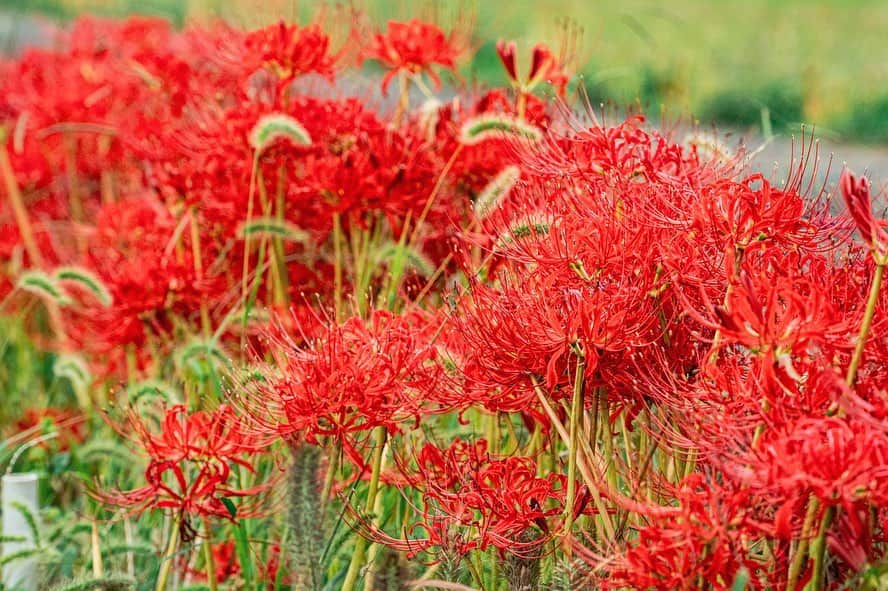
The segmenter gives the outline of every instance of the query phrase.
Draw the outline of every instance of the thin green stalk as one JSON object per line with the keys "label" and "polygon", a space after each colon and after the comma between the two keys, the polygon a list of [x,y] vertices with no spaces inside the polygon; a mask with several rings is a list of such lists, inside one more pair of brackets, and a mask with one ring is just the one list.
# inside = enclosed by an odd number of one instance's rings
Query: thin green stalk
{"label": "thin green stalk", "polygon": [[[5,143],[0,149],[0,175],[2,175],[6,191],[24,247],[32,265],[41,268],[45,266],[45,261],[37,244],[26,206],[14,172]],[[64,343],[67,339],[62,315],[57,303],[53,301],[47,301],[45,305],[48,313],[50,325],[56,337]]]}
{"label": "thin green stalk", "polygon": [[97,522],[93,522],[91,525],[91,538],[92,564],[93,576],[96,578],[102,578],[104,575],[104,568],[102,558],[100,537]]}
{"label": "thin green stalk", "polygon": [[[615,533],[614,525],[600,495],[597,481],[593,477],[590,469],[587,464],[587,460],[580,461],[578,456],[577,468],[585,483],[592,495],[593,502],[599,513],[605,532],[609,539],[614,539]],[[555,432],[567,446],[570,441],[570,437],[568,432],[543,392],[536,378],[531,378],[537,398],[555,428],[552,436],[554,440]],[[596,455],[591,449],[587,441],[581,441],[581,450],[591,461]],[[555,444],[550,442],[550,449],[555,450]]]}
{"label": "thin green stalk", "polygon": [[634,472],[634,466],[632,450],[633,445],[626,421],[626,417],[625,413],[620,413],[620,432],[623,442],[627,466],[630,473]]}
{"label": "thin green stalk", "polygon": [[[884,274],[885,264],[878,260],[868,298],[854,353],[846,375],[846,384],[850,387],[854,386],[872,324]],[[818,528],[818,535],[810,545],[808,555],[813,561],[813,576],[806,589],[817,591],[823,588],[823,569],[826,545],[825,536],[835,517],[836,509],[833,505],[825,510]],[[819,508],[819,501],[812,497],[809,503],[808,513]],[[800,544],[793,561],[800,560],[799,556],[803,551],[804,539]]]}
{"label": "thin green stalk", "polygon": [[609,413],[609,404],[607,392],[606,388],[601,388],[600,397],[600,407],[599,411],[602,434],[603,452],[606,465],[606,478],[610,487],[613,491],[617,491],[617,481],[616,464],[614,456],[613,436],[613,432],[611,428]]}
{"label": "thin green stalk", "polygon": [[862,361],[865,346],[872,324],[884,275],[885,264],[877,264],[871,287],[869,294],[854,353],[846,375],[846,383],[850,388],[854,385],[859,367]]}
{"label": "thin green stalk", "polygon": [[156,583],[155,591],[165,591],[170,571],[173,565],[175,555],[178,548],[180,530],[178,518],[171,521],[171,528],[167,545],[162,558],[161,566]]}
{"label": "thin green stalk", "polygon": [[406,244],[407,234],[411,219],[411,212],[408,212],[404,222],[404,226],[398,241],[396,254],[390,264],[390,270],[383,293],[385,294],[384,299],[387,310],[393,310],[397,301],[398,289],[400,287],[406,266],[407,260]]}
{"label": "thin green stalk", "polygon": [[76,161],[77,151],[77,140],[69,133],[64,133],[63,137],[65,169],[68,184],[69,198],[69,203],[72,215],[72,219],[76,222],[84,222],[84,208],[80,188],[80,182],[77,173],[77,165]]}
{"label": "thin green stalk", "polygon": [[332,490],[338,468],[341,451],[341,443],[338,439],[334,441],[333,446],[330,452],[328,463],[328,467],[321,494],[321,503],[322,513],[329,500]]}
{"label": "thin green stalk", "polygon": [[832,524],[836,511],[836,506],[830,506],[826,510],[820,524],[817,537],[812,542],[810,548],[810,553],[813,560],[812,572],[812,577],[806,589],[813,591],[819,591],[825,588],[823,580],[823,572],[825,559],[826,539],[826,534]]}
{"label": "thin green stalk", "polygon": [[341,319],[342,311],[343,271],[342,232],[340,216],[338,212],[333,212],[333,236],[334,258],[334,308],[335,318],[338,323]]}
{"label": "thin green stalk", "polygon": [[599,413],[601,393],[601,387],[596,387],[593,392],[591,426],[589,434],[590,440],[590,446],[593,453],[597,452],[597,447],[599,424]]}
{"label": "thin green stalk", "polygon": [[395,114],[393,119],[395,127],[400,127],[403,119],[409,108],[409,100],[410,80],[408,70],[401,69],[398,73],[399,93],[399,97]]}
{"label": "thin green stalk", "polygon": [[796,582],[806,559],[808,555],[808,541],[817,511],[819,510],[819,503],[817,499],[812,496],[809,501],[798,545],[791,561],[787,578],[787,589],[791,591],[795,588]]}
{"label": "thin green stalk", "polygon": [[464,144],[460,144],[456,148],[440,173],[432,190],[415,224],[407,245],[411,248],[415,247],[421,228],[434,203],[444,184],[446,178],[462,150]]}
{"label": "thin green stalk", "polygon": [[518,119],[522,121],[525,119],[527,99],[528,94],[526,90],[520,88],[517,94],[516,108]]}
{"label": "thin green stalk", "polygon": [[[125,543],[130,548],[135,546],[132,522],[130,517],[125,517],[123,522],[124,528]],[[126,563],[127,575],[131,578],[135,578],[135,558],[134,554],[130,549],[126,553]]]}
{"label": "thin green stalk", "polygon": [[[196,207],[190,213],[190,227],[192,247],[192,254],[194,261],[195,272],[198,280],[204,280],[204,269]],[[211,332],[210,318],[206,300],[202,299],[200,306],[201,325],[203,333],[205,339],[209,339]]]}
{"label": "thin green stalk", "polygon": [[[365,513],[370,514],[374,509],[379,488],[379,483],[382,464],[383,453],[386,441],[387,433],[384,426],[379,426],[374,429],[374,442],[375,446],[371,463],[371,474],[365,506]],[[367,550],[369,542],[365,537],[361,536],[357,538],[352,557],[341,591],[354,591],[361,570],[365,563]]]}
{"label": "thin green stalk", "polygon": [[[249,314],[258,298],[258,294],[261,283],[262,275],[269,266],[264,263],[265,259],[267,247],[267,237],[263,237],[260,241],[256,271],[256,275],[250,288],[250,291],[244,303],[244,315],[243,334],[242,339],[246,339],[247,327],[247,322],[249,318]],[[244,350],[242,345],[242,351]]]}
{"label": "thin green stalk", "polygon": [[[244,308],[241,339],[241,351],[245,351],[246,343],[247,326],[249,314],[249,307],[247,306],[249,278],[249,262],[251,246],[251,235],[247,233],[244,237],[244,252],[242,269],[241,288],[241,300],[244,304]],[[248,195],[247,211],[245,223],[248,224],[252,220],[253,214],[253,204],[259,160],[258,150],[254,155],[251,170]],[[261,257],[258,264],[261,265]]]}
{"label": "thin green stalk", "polygon": [[31,260],[32,266],[44,267],[44,260],[38,247],[22,194],[19,188],[15,174],[10,161],[7,148],[4,144],[0,150],[0,171],[3,177],[7,195],[26,251]]}
{"label": "thin green stalk", "polygon": [[209,591],[218,591],[218,583],[216,565],[211,542],[211,533],[209,523],[205,520],[204,527],[204,538],[203,545],[205,557],[205,567],[208,583]]}
{"label": "thin green stalk", "polygon": [[[374,591],[375,587],[376,570],[374,567],[378,556],[380,545],[375,544],[369,547],[366,563],[368,567],[364,583],[364,591]],[[377,493],[372,513],[373,519],[381,523],[384,518],[383,495]]]}
{"label": "thin green stalk", "polygon": [[[274,243],[274,248],[278,289],[278,305],[285,307],[289,304],[289,280],[283,238],[276,236]],[[276,202],[275,207],[277,220],[282,223],[285,219],[286,199],[286,173],[285,169],[282,165],[278,172],[278,182],[276,192]]]}
{"label": "thin green stalk", "polygon": [[576,493],[578,440],[580,436],[580,423],[582,416],[584,387],[585,381],[585,359],[580,354],[577,359],[571,407],[570,422],[568,467],[564,522],[564,534],[569,537],[573,524]]}

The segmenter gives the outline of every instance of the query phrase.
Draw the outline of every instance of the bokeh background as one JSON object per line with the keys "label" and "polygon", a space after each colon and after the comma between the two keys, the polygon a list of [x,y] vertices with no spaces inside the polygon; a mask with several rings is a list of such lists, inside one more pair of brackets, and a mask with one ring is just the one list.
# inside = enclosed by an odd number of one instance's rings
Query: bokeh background
{"label": "bokeh background", "polygon": [[[816,126],[818,136],[836,142],[888,145],[888,0],[582,0],[510,0],[424,3],[383,0],[365,0],[359,5],[378,21],[426,15],[446,24],[461,10],[475,11],[475,60],[463,70],[468,80],[501,81],[501,70],[494,51],[496,38],[511,38],[528,45],[540,39],[557,46],[566,28],[582,29],[582,42],[577,53],[580,72],[593,102],[609,101],[622,106],[640,103],[646,111],[716,123],[721,128],[757,130],[765,135],[797,132],[802,123]],[[222,18],[243,26],[256,26],[281,18],[306,18],[320,7],[318,1],[270,0],[0,0],[0,40],[8,52],[40,34],[39,18],[62,21],[86,12],[105,15],[148,14],[164,16],[178,24]]]}

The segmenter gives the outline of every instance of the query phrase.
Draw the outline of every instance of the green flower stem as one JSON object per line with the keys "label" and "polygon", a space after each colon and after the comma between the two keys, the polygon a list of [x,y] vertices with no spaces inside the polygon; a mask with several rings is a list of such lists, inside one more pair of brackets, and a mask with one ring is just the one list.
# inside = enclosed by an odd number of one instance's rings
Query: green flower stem
{"label": "green flower stem", "polygon": [[884,275],[885,264],[877,264],[867,302],[863,320],[860,329],[854,353],[846,375],[846,383],[850,388],[854,385],[859,367],[862,361],[865,346],[872,324]]}
{"label": "green flower stem", "polygon": [[580,435],[580,424],[582,417],[585,377],[585,360],[583,356],[577,356],[578,360],[575,375],[570,415],[570,423],[567,485],[564,514],[564,535],[569,536],[573,525],[574,517],[574,507],[576,494],[578,442]]}
{"label": "green flower stem", "polygon": [[204,536],[203,545],[205,556],[205,567],[208,583],[209,591],[218,591],[217,571],[211,541],[211,533],[208,521],[204,523]]}
{"label": "green flower stem", "polygon": [[[377,426],[374,431],[374,440],[375,446],[371,466],[371,474],[365,506],[365,513],[371,514],[376,504],[376,499],[379,489],[379,483],[382,464],[383,453],[386,441],[387,433],[384,426]],[[365,563],[369,541],[362,536],[357,538],[351,561],[341,591],[354,591],[361,570]],[[375,521],[375,516],[371,518]]]}
{"label": "green flower stem", "polygon": [[810,532],[813,526],[815,517],[819,509],[819,501],[812,496],[809,501],[807,510],[803,525],[800,539],[789,568],[787,580],[787,589],[794,589],[797,580],[807,555]]}
{"label": "green flower stem", "polygon": [[812,577],[806,589],[812,591],[819,591],[824,589],[823,572],[825,559],[826,541],[826,534],[832,524],[834,518],[836,513],[836,506],[830,506],[826,510],[820,524],[817,537],[813,541],[810,546],[810,554],[813,561],[813,572]]}
{"label": "green flower stem", "polygon": [[155,591],[165,591],[167,585],[167,581],[174,561],[174,557],[178,548],[180,524],[178,519],[174,519],[171,523],[171,528],[169,536],[168,543],[163,556],[160,570],[155,587]]}

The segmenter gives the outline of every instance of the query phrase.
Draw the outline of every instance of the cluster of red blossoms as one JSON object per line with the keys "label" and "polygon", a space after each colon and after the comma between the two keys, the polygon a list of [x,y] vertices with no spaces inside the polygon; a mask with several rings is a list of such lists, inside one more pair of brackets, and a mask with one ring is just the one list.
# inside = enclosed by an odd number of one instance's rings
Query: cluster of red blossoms
{"label": "cluster of red blossoms", "polygon": [[[277,476],[255,468],[289,461],[269,449],[291,449],[297,464],[309,446],[325,458],[313,472],[320,513],[345,502],[355,535],[341,589],[381,576],[374,544],[388,545],[455,584],[507,588],[541,589],[563,574],[572,588],[821,590],[877,585],[888,547],[888,292],[881,288],[888,259],[888,224],[874,215],[870,183],[845,171],[839,187],[848,213],[802,164],[781,183],[747,170],[745,157],[698,133],[681,139],[649,129],[640,115],[613,123],[565,110],[571,55],[536,45],[525,77],[514,42],[496,45],[511,88],[463,92],[443,103],[433,93],[466,55],[465,33],[414,20],[371,32],[362,24],[334,41],[322,25],[276,25],[250,32],[222,26],[175,31],[162,21],[81,19],[49,50],[31,50],[0,65],[0,177],[0,297],[40,344],[69,358],[90,392],[80,403],[100,406],[105,384],[127,382],[125,433],[148,456],[143,485],[98,497],[133,509],[170,509],[188,542],[194,517],[211,524],[264,514],[255,500]],[[365,59],[386,71],[381,82],[348,77]],[[148,390],[168,401],[159,419],[137,399]],[[304,583],[321,575],[300,573],[295,558],[289,576]],[[399,80],[397,101],[387,99],[393,78]]]}

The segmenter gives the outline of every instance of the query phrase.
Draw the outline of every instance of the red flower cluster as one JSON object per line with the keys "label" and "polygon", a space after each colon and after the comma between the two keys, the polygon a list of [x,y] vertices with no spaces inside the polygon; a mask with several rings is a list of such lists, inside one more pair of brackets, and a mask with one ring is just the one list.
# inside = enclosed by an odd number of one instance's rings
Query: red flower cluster
{"label": "red flower cluster", "polygon": [[455,69],[457,60],[465,49],[456,45],[454,37],[449,39],[438,26],[415,19],[405,22],[389,21],[387,33],[375,33],[367,57],[378,61],[389,70],[381,83],[384,92],[392,78],[401,71],[416,75],[426,72],[432,79],[436,86],[440,88],[440,79],[432,66],[440,66],[451,71]]}
{"label": "red flower cluster", "polygon": [[[234,472],[256,472],[264,445],[276,441],[305,451],[301,488],[327,508],[339,501],[350,503],[361,533],[401,551],[463,558],[477,587],[504,562],[536,563],[550,546],[558,569],[581,559],[580,575],[589,585],[666,589],[728,588],[747,577],[753,589],[839,589],[888,557],[888,297],[882,286],[888,255],[886,222],[875,217],[870,184],[846,171],[838,184],[849,213],[830,211],[831,195],[811,194],[804,166],[780,184],[745,169],[745,156],[697,133],[684,142],[648,128],[640,115],[610,124],[591,111],[585,123],[534,94],[544,81],[565,97],[569,53],[535,46],[526,76],[519,71],[515,44],[497,45],[512,86],[437,102],[422,80],[456,68],[463,35],[422,21],[393,22],[362,46],[358,26],[336,42],[322,26],[278,24],[249,33],[227,28],[174,30],[159,21],[77,21],[54,50],[32,50],[0,67],[0,104],[0,288],[4,313],[18,313],[37,342],[87,360],[97,381],[163,379],[183,388],[190,407],[170,407],[156,428],[133,410],[122,429],[150,458],[144,485],[103,498],[139,512],[156,506],[189,517],[230,519],[230,499],[252,496],[268,484],[235,485]],[[402,87],[396,110],[357,97],[341,82],[352,57],[377,60]],[[356,540],[342,587],[350,591],[366,575],[367,539]],[[411,104],[413,84],[429,96],[424,104]],[[249,501],[237,513],[257,514]],[[434,445],[443,431],[451,446]]]}
{"label": "red flower cluster", "polygon": [[485,439],[469,442],[456,439],[445,450],[428,443],[418,453],[415,470],[404,467],[409,485],[422,494],[422,520],[411,528],[414,534],[422,533],[425,537],[398,540],[376,533],[385,543],[402,548],[412,554],[437,548],[463,556],[475,549],[483,550],[491,546],[501,551],[519,555],[530,554],[548,540],[552,532],[548,522],[564,513],[564,477],[553,473],[544,478],[537,477],[537,465],[533,458],[516,456],[498,459],[490,457]]}
{"label": "red flower cluster", "polygon": [[190,522],[194,517],[234,518],[226,499],[237,498],[248,499],[237,510],[238,516],[249,516],[255,509],[255,499],[250,499],[268,487],[264,484],[248,488],[237,488],[232,471],[234,467],[240,466],[248,471],[252,470],[251,458],[263,450],[265,446],[261,440],[248,433],[230,406],[221,406],[211,413],[200,411],[189,413],[184,406],[174,406],[165,411],[158,433],[154,432],[143,418],[131,410],[121,434],[129,438],[148,455],[149,463],[145,470],[146,486],[133,490],[101,493],[101,497],[107,502],[141,512],[149,508],[172,509],[186,538],[194,537]]}
{"label": "red flower cluster", "polygon": [[319,438],[331,438],[342,443],[355,462],[362,463],[355,447],[376,427],[383,427],[391,434],[397,432],[405,422],[418,421],[426,404],[426,394],[434,389],[440,378],[440,367],[435,363],[437,352],[416,329],[425,318],[418,316],[411,318],[376,310],[368,321],[354,317],[340,325],[331,326],[302,347],[291,341],[273,347],[275,362],[269,373],[280,373],[280,377],[270,379],[259,387],[258,395],[253,402],[256,416],[274,432],[289,440],[301,438],[317,443]]}

